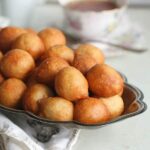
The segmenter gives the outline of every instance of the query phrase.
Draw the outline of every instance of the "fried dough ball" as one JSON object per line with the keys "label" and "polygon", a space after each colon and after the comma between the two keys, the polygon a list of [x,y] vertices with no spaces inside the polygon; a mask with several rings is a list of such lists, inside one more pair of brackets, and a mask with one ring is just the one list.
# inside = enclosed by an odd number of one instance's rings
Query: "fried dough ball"
{"label": "fried dough ball", "polygon": [[0,84],[5,80],[2,74],[0,72]]}
{"label": "fried dough ball", "polygon": [[136,112],[138,109],[139,111],[139,102],[138,104],[137,100],[134,100],[127,108],[124,113],[124,114]]}
{"label": "fried dough ball", "polygon": [[23,105],[24,109],[31,112],[35,114],[37,114],[39,110],[39,101],[46,98],[53,96],[53,92],[45,85],[43,84],[34,84],[34,85],[29,87],[26,91],[23,98]]}
{"label": "fried dough ball", "polygon": [[19,107],[19,106],[21,103],[21,99],[26,89],[26,85],[20,80],[15,78],[10,78],[6,80],[0,85],[0,104],[1,104],[7,107],[11,108],[15,108]]}
{"label": "fried dough ball", "polygon": [[118,95],[115,96],[107,98],[101,98],[99,99],[103,102],[110,112],[111,116],[111,119],[113,119],[119,116],[123,113],[124,109],[124,103],[122,98]]}
{"label": "fried dough ball", "polygon": [[121,93],[123,89],[123,80],[119,74],[111,67],[105,64],[101,65],[98,64],[91,68],[87,74],[87,79],[89,84],[89,88],[96,96],[103,97],[109,97],[117,95]]}
{"label": "fried dough ball", "polygon": [[103,64],[104,62],[104,55],[102,51],[98,48],[90,44],[83,44],[79,46],[75,52],[77,54],[88,55],[94,59],[95,59],[95,61],[99,64]]}
{"label": "fried dough ball", "polygon": [[55,89],[58,95],[68,100],[73,101],[74,101],[88,97],[88,84],[86,79],[82,74],[80,71],[73,67],[67,67],[63,69],[56,75],[55,80]]}
{"label": "fried dough ball", "polygon": [[25,51],[23,50],[18,49],[14,49],[6,53],[1,61],[0,65],[0,69],[3,74],[7,77],[14,77],[20,79],[24,79],[33,68],[34,70],[35,65],[34,61],[31,55]]}
{"label": "fried dough ball", "polygon": [[57,45],[52,47],[44,53],[41,58],[43,60],[51,56],[55,56],[53,55],[60,57],[65,60],[69,63],[71,64],[72,63],[74,58],[74,54],[73,50],[68,47],[64,45]]}
{"label": "fried dough ball", "polygon": [[124,89],[122,89],[122,91],[117,95],[122,96],[123,95]]}
{"label": "fried dough ball", "polygon": [[49,50],[46,50],[41,56],[39,60],[39,65],[41,63],[48,58],[54,57],[58,57],[62,59],[62,58],[58,56],[58,55],[53,52]]}
{"label": "fried dough ball", "polygon": [[40,107],[40,116],[44,117],[45,118],[49,119],[53,121],[69,121],[73,120],[73,110],[74,108],[72,102],[69,101],[60,97],[49,97],[51,98],[41,100],[39,105]]}
{"label": "fried dough ball", "polygon": [[3,57],[3,54],[0,50],[0,61],[1,61]]}
{"label": "fried dough ball", "polygon": [[97,64],[95,60],[96,59],[94,59],[88,55],[84,55],[76,54],[72,65],[85,75],[91,68]]}
{"label": "fried dough ball", "polygon": [[26,31],[33,34],[37,34],[37,33],[34,29],[30,28],[25,28]]}
{"label": "fried dough ball", "polygon": [[98,99],[89,97],[89,98],[77,101],[75,105],[74,112],[74,120],[78,121],[85,124],[92,124],[103,123],[107,122],[110,118],[110,113],[107,108],[103,103],[103,102]]}
{"label": "fried dough ball", "polygon": [[58,57],[51,57],[49,58],[48,58],[41,63],[38,68],[37,73],[37,80],[42,83],[53,85],[54,81],[54,79],[57,73],[62,69],[70,65],[64,60]]}
{"label": "fried dough ball", "polygon": [[7,52],[10,48],[12,43],[16,38],[22,34],[27,32],[26,30],[18,27],[12,27],[11,26],[3,28],[0,32],[0,48],[3,52]]}
{"label": "fried dough ball", "polygon": [[44,45],[40,38],[35,34],[30,33],[26,33],[21,35],[12,43],[12,47],[10,48],[15,49],[21,49],[26,51],[31,54],[31,56],[35,59],[36,59],[40,56],[42,55],[45,50],[44,49]]}
{"label": "fried dough ball", "polygon": [[45,46],[46,50],[48,50],[52,47],[56,45],[65,45],[66,43],[66,39],[64,33],[59,30],[55,28],[47,28],[43,30],[38,33],[39,36],[42,40]]}
{"label": "fried dough ball", "polygon": [[30,74],[27,79],[26,83],[29,88],[31,86],[38,83],[37,78],[36,80],[37,70],[39,68],[35,68]]}

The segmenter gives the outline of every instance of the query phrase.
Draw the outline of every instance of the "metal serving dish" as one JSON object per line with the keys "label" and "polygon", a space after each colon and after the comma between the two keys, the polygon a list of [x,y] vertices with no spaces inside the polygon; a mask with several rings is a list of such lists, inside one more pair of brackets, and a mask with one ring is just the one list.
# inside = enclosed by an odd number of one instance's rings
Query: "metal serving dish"
{"label": "metal serving dish", "polygon": [[98,128],[115,123],[140,114],[144,112],[147,108],[147,105],[143,102],[144,96],[142,92],[136,87],[132,85],[127,83],[127,80],[125,76],[123,74],[124,82],[125,80],[124,87],[124,92],[122,96],[124,101],[125,106],[125,110],[123,114],[119,117],[106,123],[102,124],[84,124],[76,121],[64,122],[56,121],[52,121],[42,118],[31,113],[23,110],[18,110],[5,107],[1,105],[0,106],[0,111],[13,121],[14,121],[16,117],[18,119],[24,121],[25,121],[36,131],[37,135],[37,139],[43,142],[45,142],[49,140],[52,135],[57,133],[59,132],[59,128],[63,126],[69,128],[78,128],[83,129],[81,128],[88,129]]}

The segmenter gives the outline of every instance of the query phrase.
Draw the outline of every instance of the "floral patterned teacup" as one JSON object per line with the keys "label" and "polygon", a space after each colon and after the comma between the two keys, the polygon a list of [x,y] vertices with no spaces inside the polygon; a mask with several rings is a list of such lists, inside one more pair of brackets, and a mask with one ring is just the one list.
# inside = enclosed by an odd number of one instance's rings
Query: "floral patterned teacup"
{"label": "floral patterned teacup", "polygon": [[76,9],[72,9],[68,4],[72,1],[72,4],[78,1],[73,2],[73,0],[59,0],[63,6],[65,14],[65,21],[64,28],[65,32],[69,34],[74,37],[86,40],[87,39],[88,40],[92,39],[93,41],[94,39],[97,40],[103,38],[114,31],[123,19],[124,17],[125,11],[126,13],[127,0],[111,0],[111,2],[115,2],[118,7],[114,8],[115,9],[105,10],[100,11],[90,10],[84,11]]}

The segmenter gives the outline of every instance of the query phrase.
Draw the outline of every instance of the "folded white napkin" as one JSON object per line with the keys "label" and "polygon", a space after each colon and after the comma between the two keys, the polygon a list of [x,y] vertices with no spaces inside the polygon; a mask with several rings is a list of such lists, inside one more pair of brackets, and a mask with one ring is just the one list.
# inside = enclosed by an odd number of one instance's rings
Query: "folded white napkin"
{"label": "folded white napkin", "polygon": [[27,124],[26,120],[22,121],[21,119],[20,122],[16,119],[17,120],[13,120],[20,126],[18,126],[11,121],[6,117],[4,115],[0,114],[0,150],[70,150],[76,141],[78,137],[79,133],[79,130],[77,129],[68,128],[62,127],[57,134],[54,134],[50,140],[48,142],[44,143],[39,142],[36,138],[36,134],[34,130]]}

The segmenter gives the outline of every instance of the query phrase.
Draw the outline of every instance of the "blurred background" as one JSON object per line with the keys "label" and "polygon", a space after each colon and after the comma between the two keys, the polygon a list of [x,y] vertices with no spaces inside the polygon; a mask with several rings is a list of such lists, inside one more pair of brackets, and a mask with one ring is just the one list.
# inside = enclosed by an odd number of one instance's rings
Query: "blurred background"
{"label": "blurred background", "polygon": [[[37,29],[40,29],[46,26],[52,25],[55,26],[60,26],[61,22],[63,18],[63,13],[60,6],[58,5],[58,1],[56,0],[0,0],[0,15],[7,18],[13,26],[14,25],[26,27],[33,27]],[[150,7],[150,1],[148,0],[128,0],[129,7],[138,8],[138,7],[142,7],[146,8]],[[3,21],[3,25],[1,20],[0,19],[0,26],[5,26],[4,19]],[[5,21],[7,22],[6,24],[9,22]]]}
{"label": "blurred background", "polygon": [[[149,21],[145,18],[150,11],[150,0],[0,0],[0,27],[4,27],[9,25],[18,26],[29,28],[33,28],[38,31],[42,30],[43,28],[50,27],[55,27],[63,30],[65,34],[76,39],[78,39],[77,43],[84,42],[91,42],[96,46],[101,48],[104,50],[105,56],[111,57],[112,56],[119,56],[124,53],[122,49],[133,51],[145,51],[147,48],[147,43],[145,39],[145,35],[143,25],[139,25],[144,22],[144,26],[149,26]],[[87,8],[92,10],[81,11],[70,7],[69,4],[83,1],[87,3],[96,1],[103,2],[103,1],[116,3],[118,6],[110,10],[105,10],[105,9],[97,11],[93,10],[98,8],[97,4],[93,5],[88,5],[92,8]],[[85,4],[79,4],[80,9],[85,9]],[[72,44],[71,42],[71,47],[76,47],[74,40]]]}

